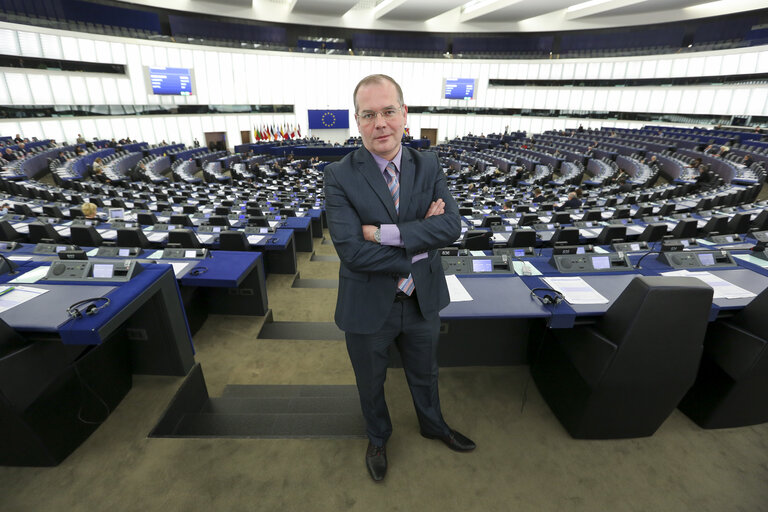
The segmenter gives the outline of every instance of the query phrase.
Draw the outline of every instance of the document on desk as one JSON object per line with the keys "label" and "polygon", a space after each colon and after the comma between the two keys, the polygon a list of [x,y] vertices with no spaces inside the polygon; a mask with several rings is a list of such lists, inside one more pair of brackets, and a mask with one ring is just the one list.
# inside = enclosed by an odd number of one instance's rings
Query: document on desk
{"label": "document on desk", "polygon": [[146,258],[151,259],[161,259],[164,251],[162,250],[158,250],[146,256]]}
{"label": "document on desk", "polygon": [[9,281],[9,283],[15,284],[20,283],[29,284],[34,283],[46,276],[50,266],[40,266],[28,271]]}
{"label": "document on desk", "polygon": [[42,294],[47,292],[48,290],[44,289],[20,286],[0,286],[0,313],[4,312],[16,306],[24,303],[37,297]]}
{"label": "document on desk", "polygon": [[663,276],[680,277],[694,277],[700,279],[714,289],[713,299],[731,299],[755,297],[757,294],[744,289],[706,271],[692,272],[685,270],[662,273]]}
{"label": "document on desk", "polygon": [[534,266],[530,262],[524,261],[512,261],[513,269],[517,275],[526,276],[535,276],[542,275],[540,271]]}
{"label": "document on desk", "polygon": [[610,301],[600,294],[585,281],[580,277],[548,277],[542,279],[549,287],[558,291],[562,294],[567,302],[571,304],[605,304]]}
{"label": "document on desk", "polygon": [[156,242],[160,242],[168,238],[168,233],[166,232],[154,232],[146,236],[149,241]]}
{"label": "document on desk", "polygon": [[595,238],[599,235],[600,231],[600,229],[594,229],[580,228],[579,231],[580,236],[584,237],[585,238]]}
{"label": "document on desk", "polygon": [[28,234],[29,232],[29,227],[28,223],[23,222],[20,222],[12,224],[12,226],[16,231],[20,233],[24,233]]}
{"label": "document on desk", "polygon": [[214,239],[214,235],[202,234],[196,234],[196,236],[200,243],[205,244],[211,243]]}
{"label": "document on desk", "polygon": [[768,267],[768,260],[762,259],[749,254],[740,254],[736,255],[733,255],[734,257],[742,260],[756,265],[764,268]]}
{"label": "document on desk", "polygon": [[452,302],[459,302],[472,301],[473,299],[469,293],[461,283],[456,275],[448,275],[446,278],[446,282],[449,290],[450,300]]}
{"label": "document on desk", "polygon": [[117,237],[117,231],[114,229],[110,229],[108,230],[100,231],[100,233],[103,239],[112,240],[116,239]]}
{"label": "document on desk", "polygon": [[501,233],[493,233],[492,238],[494,242],[502,243],[506,243],[508,241],[508,237],[506,237]]}
{"label": "document on desk", "polygon": [[279,222],[277,221],[268,221],[269,227],[274,228],[278,225]]}
{"label": "document on desk", "polygon": [[249,235],[248,237],[247,235],[247,240],[250,245],[255,245],[259,243],[267,237],[260,235]]}

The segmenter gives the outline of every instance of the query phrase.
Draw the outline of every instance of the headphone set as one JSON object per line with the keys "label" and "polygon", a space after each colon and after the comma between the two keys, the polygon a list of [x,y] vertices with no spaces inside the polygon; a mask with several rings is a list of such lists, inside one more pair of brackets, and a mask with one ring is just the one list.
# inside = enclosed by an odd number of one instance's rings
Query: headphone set
{"label": "headphone set", "polygon": [[90,298],[79,301],[71,305],[67,308],[67,312],[70,317],[74,319],[80,319],[84,316],[91,316],[97,314],[102,309],[108,306],[111,302],[109,298],[105,297],[97,297],[95,298]]}
{"label": "headphone set", "polygon": [[189,275],[194,276],[198,276],[208,272],[208,268],[203,266],[198,266],[189,271]]}
{"label": "headphone set", "polygon": [[[530,293],[531,297],[536,299],[540,301],[543,305],[556,305],[564,301],[565,299],[562,293],[552,288],[547,288],[541,287],[539,288],[533,288]],[[536,292],[550,292],[543,295],[536,294]]]}

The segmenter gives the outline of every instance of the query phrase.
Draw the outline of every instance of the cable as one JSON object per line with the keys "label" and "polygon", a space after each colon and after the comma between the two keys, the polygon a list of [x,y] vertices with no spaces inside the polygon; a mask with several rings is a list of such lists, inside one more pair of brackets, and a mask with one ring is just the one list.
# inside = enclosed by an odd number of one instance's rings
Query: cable
{"label": "cable", "polygon": [[655,244],[659,241],[655,242],[651,245],[651,249],[642,255],[634,266],[634,269],[640,269],[640,264],[643,259],[647,256],[651,254],[660,254],[660,251],[655,249]]}

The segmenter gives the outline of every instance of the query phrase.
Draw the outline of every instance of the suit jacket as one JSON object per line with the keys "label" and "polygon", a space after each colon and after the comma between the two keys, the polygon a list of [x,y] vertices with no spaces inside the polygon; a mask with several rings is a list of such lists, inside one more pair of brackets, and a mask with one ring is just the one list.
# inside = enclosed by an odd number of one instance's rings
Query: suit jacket
{"label": "suit jacket", "polygon": [[[368,150],[361,148],[347,155],[341,161],[325,166],[325,205],[330,234],[340,259],[339,287],[335,319],[338,326],[345,331],[365,334],[378,331],[382,326],[396,296],[398,279],[412,273],[420,309],[425,318],[435,317],[450,301],[440,257],[436,250],[452,243],[460,236],[460,220],[457,204],[449,192],[446,181],[435,154],[430,152],[422,153],[403,146],[400,174],[400,207],[398,215],[385,179]],[[361,225],[397,224],[404,247],[385,246],[364,240]],[[440,197],[445,203],[445,214],[424,219],[429,205]],[[428,252],[427,257],[412,264],[412,256]]]}

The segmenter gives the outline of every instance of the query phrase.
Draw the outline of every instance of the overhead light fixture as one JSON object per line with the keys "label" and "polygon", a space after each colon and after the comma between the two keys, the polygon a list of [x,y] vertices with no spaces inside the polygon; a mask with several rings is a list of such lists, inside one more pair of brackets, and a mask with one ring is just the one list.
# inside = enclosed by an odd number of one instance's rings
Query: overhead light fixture
{"label": "overhead light fixture", "polygon": [[575,12],[584,9],[596,6],[612,1],[613,0],[590,0],[585,2],[567,7],[565,12]]}
{"label": "overhead light fixture", "polygon": [[498,0],[471,0],[465,4],[461,8],[462,13],[469,13],[477,10],[487,6],[497,1]]}
{"label": "overhead light fixture", "polygon": [[376,13],[387,8],[390,4],[394,3],[397,0],[382,0],[381,2],[377,4],[374,8],[374,13]]}

